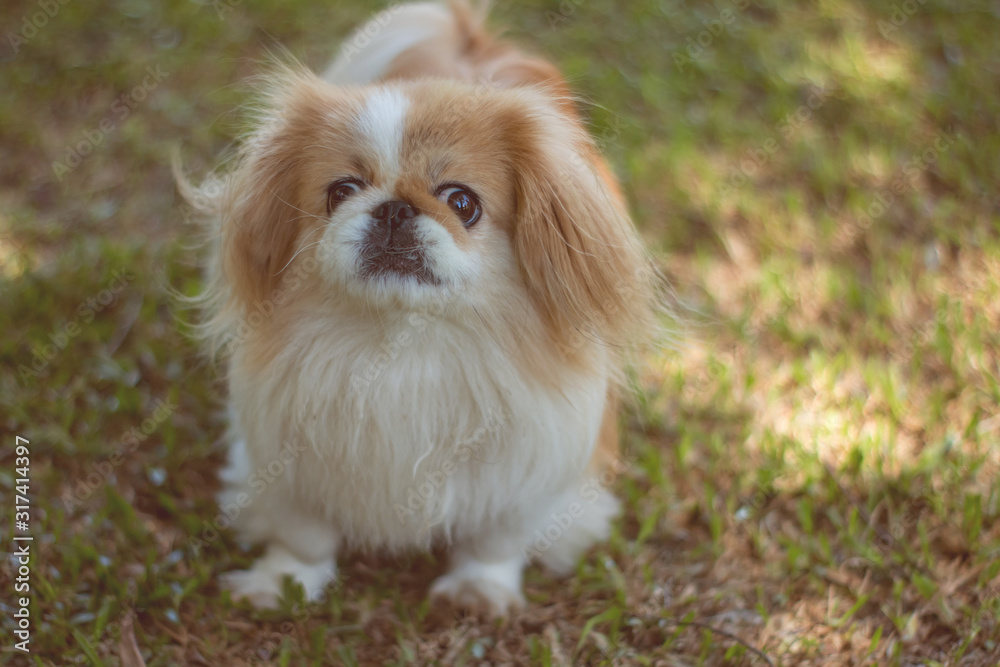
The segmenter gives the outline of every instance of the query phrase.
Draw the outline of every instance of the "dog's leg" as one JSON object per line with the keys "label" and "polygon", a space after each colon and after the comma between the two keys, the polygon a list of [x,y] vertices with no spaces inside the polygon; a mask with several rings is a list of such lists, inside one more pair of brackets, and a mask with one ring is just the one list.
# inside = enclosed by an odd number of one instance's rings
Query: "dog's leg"
{"label": "dog's leg", "polygon": [[[250,569],[228,572],[221,577],[222,585],[229,590],[235,599],[246,599],[259,608],[277,608],[282,592],[283,579],[286,574],[303,586],[306,600],[312,603],[322,599],[324,589],[336,576],[334,540],[329,540],[329,547],[322,552],[329,555],[304,554],[301,543],[294,544],[298,549],[294,550],[282,541],[273,541],[268,544],[266,554],[258,559]],[[316,546],[316,538],[311,533],[312,547]],[[303,522],[298,518],[299,528],[304,530]],[[304,532],[298,539],[307,537]]]}
{"label": "dog's leg", "polygon": [[431,597],[445,600],[458,607],[492,617],[502,616],[523,606],[525,601],[521,590],[523,569],[527,561],[520,550],[521,540],[499,529],[481,537],[463,540],[452,549],[450,570],[434,582],[430,591]]}
{"label": "dog's leg", "polygon": [[563,495],[544,516],[541,523],[533,529],[526,553],[531,560],[539,562],[551,573],[557,576],[568,576],[574,571],[584,553],[594,544],[606,541],[611,531],[611,523],[620,511],[620,501],[596,478],[590,478],[581,483],[579,487]]}
{"label": "dog's leg", "polygon": [[288,500],[290,495],[284,487],[286,479],[278,478],[263,486],[259,479],[255,483],[245,444],[238,439],[231,447],[229,465],[220,476],[225,485],[219,497],[220,505],[242,538],[251,543],[266,543],[266,552],[250,569],[230,572],[222,576],[222,585],[230,591],[235,599],[246,598],[259,608],[275,608],[281,597],[284,576],[288,575],[303,586],[306,599],[310,602],[320,600],[325,587],[337,576],[335,558],[339,540],[334,527],[327,521],[310,516],[298,505]]}
{"label": "dog's leg", "polygon": [[524,598],[521,590],[523,569],[530,560],[538,561],[557,577],[570,574],[586,550],[594,544],[607,538],[613,520],[620,510],[620,503],[597,478],[590,478],[555,498],[546,509],[521,522],[509,521],[504,528],[493,527],[477,536],[461,540],[452,551],[450,570],[434,582],[431,589],[431,598],[444,598],[459,607],[493,616],[502,616],[524,605]]}

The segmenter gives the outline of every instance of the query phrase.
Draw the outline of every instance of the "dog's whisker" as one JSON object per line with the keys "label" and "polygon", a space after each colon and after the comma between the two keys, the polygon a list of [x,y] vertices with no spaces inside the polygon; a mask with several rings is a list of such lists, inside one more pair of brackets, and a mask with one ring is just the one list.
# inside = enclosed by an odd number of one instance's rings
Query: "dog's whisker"
{"label": "dog's whisker", "polygon": [[[324,241],[321,238],[320,240],[302,247],[293,254],[293,255],[279,271],[274,275],[276,276],[281,274],[292,262],[300,253],[309,248],[319,245]],[[321,230],[324,228],[317,228],[303,239],[306,240],[316,232]]]}

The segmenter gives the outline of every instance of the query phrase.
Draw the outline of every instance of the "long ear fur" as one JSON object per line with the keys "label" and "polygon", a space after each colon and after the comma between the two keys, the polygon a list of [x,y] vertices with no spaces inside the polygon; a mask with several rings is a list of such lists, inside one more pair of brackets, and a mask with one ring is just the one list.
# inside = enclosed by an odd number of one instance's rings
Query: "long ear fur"
{"label": "long ear fur", "polygon": [[269,297],[277,286],[279,274],[293,256],[295,242],[313,214],[306,211],[298,193],[303,152],[310,143],[310,129],[322,103],[323,87],[318,78],[303,69],[282,67],[265,78],[262,106],[258,109],[256,128],[244,142],[235,168],[229,175],[221,222],[221,268],[236,296],[248,303]]}
{"label": "long ear fur", "polygon": [[578,340],[581,336],[614,346],[626,346],[646,336],[653,325],[653,293],[654,273],[618,191],[617,185],[585,132],[572,118],[547,112],[535,118],[543,127],[534,135],[535,155],[520,161],[517,222],[514,231],[514,245],[528,289],[559,341]]}
{"label": "long ear fur", "polygon": [[257,104],[250,109],[250,130],[241,141],[241,146],[223,175],[213,176],[197,187],[189,183],[176,162],[174,170],[180,192],[202,220],[210,252],[205,292],[187,302],[201,308],[207,317],[196,327],[200,336],[209,341],[213,355],[223,345],[237,323],[249,309],[273,299],[280,284],[281,274],[293,256],[296,241],[311,216],[298,191],[304,147],[311,144],[309,117],[322,112],[329,95],[328,87],[304,68],[295,64],[285,65],[275,60],[266,73],[252,83],[257,90]]}

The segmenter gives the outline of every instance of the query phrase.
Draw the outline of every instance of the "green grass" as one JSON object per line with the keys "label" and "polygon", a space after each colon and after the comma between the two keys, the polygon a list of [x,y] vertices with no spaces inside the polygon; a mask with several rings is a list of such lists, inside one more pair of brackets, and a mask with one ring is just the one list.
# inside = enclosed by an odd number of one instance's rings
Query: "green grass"
{"label": "green grass", "polygon": [[[424,601],[427,583],[442,569],[437,558],[355,555],[343,561],[343,578],[323,604],[264,614],[230,602],[217,588],[216,575],[252,560],[225,531],[201,548],[195,542],[218,512],[213,503],[224,421],[219,377],[184,336],[169,291],[194,292],[200,280],[168,165],[174,147],[194,169],[211,170],[240,129],[241,81],[276,41],[317,69],[335,52],[337,40],[371,11],[364,3],[82,2],[71,0],[25,43],[0,45],[0,350],[2,535],[12,534],[16,434],[31,442],[33,664],[118,664],[133,640],[147,664],[731,664],[774,665],[995,665],[1000,659],[1000,194],[1000,100],[997,8],[987,2],[775,2],[498,2],[494,22],[561,65],[586,100],[593,131],[624,182],[636,220],[676,292],[686,327],[676,346],[649,355],[634,376],[635,394],[621,421],[629,472],[616,482],[627,508],[609,543],[595,550],[567,583],[528,571],[530,610],[505,624],[487,624],[443,614]],[[4,663],[13,643],[12,564],[0,564]],[[111,124],[92,153],[65,174],[53,168],[106,118]],[[141,84],[149,66],[165,74],[123,118],[114,101]],[[13,2],[0,9],[4,36],[40,10],[35,2]]]}

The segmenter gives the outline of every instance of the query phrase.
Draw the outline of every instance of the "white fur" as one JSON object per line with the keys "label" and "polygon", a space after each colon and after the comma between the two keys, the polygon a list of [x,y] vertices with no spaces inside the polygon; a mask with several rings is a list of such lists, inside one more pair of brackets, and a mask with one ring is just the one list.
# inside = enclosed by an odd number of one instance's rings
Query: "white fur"
{"label": "white fur", "polygon": [[334,579],[336,574],[335,560],[332,556],[313,562],[302,560],[280,542],[272,541],[268,546],[266,554],[257,560],[251,569],[226,573],[222,578],[222,583],[235,597],[248,599],[261,608],[276,608],[283,590],[283,578],[287,575],[302,585],[306,599],[314,601],[320,598],[326,585]]}
{"label": "white fur", "polygon": [[358,119],[357,124],[359,134],[365,138],[372,151],[371,156],[378,160],[380,173],[384,175],[388,181],[393,181],[399,176],[399,162],[405,119],[409,103],[405,96],[397,88],[386,87],[373,90],[366,99],[365,105]]}
{"label": "white fur", "polygon": [[362,261],[359,250],[373,221],[370,211],[377,205],[395,197],[395,186],[401,171],[401,147],[408,101],[399,89],[387,86],[374,89],[368,96],[356,122],[357,132],[366,138],[372,154],[378,161],[378,171],[381,183],[372,185],[339,206],[321,234],[318,255],[322,263],[324,276],[331,282],[354,293],[356,297],[380,302],[401,300],[408,305],[424,305],[441,297],[441,286],[449,291],[468,284],[479,275],[481,259],[475,250],[465,251],[459,248],[451,234],[437,221],[426,215],[419,215],[414,221],[416,238],[421,243],[427,267],[441,285],[429,287],[411,279],[386,276],[373,280],[360,277]]}
{"label": "white fur", "polygon": [[432,597],[443,597],[471,607],[484,606],[494,614],[502,614],[513,608],[518,608],[524,606],[524,598],[521,592],[523,560],[516,556],[502,560],[489,562],[481,560],[467,551],[460,551],[453,558],[451,570],[433,583],[430,593]]}
{"label": "white fur", "polygon": [[343,204],[335,213],[331,221],[322,231],[317,255],[321,264],[324,277],[333,284],[348,290],[359,298],[379,303],[392,302],[416,306],[424,306],[451,296],[455,289],[476,284],[483,272],[483,257],[474,249],[464,250],[458,247],[452,235],[430,216],[420,214],[414,221],[416,238],[421,243],[426,265],[440,285],[430,286],[408,278],[386,275],[373,280],[361,276],[362,258],[359,249],[373,221],[371,211],[376,205],[393,197],[393,187],[369,188]]}
{"label": "white fur", "polygon": [[[260,494],[240,518],[241,525],[255,525],[260,512],[272,515],[278,529],[292,507],[327,522],[350,543],[396,549],[431,546],[433,538],[460,539],[509,521],[524,526],[526,540],[545,509],[557,509],[565,493],[577,486],[594,447],[606,398],[607,382],[603,375],[583,376],[567,371],[557,391],[516,370],[484,324],[451,321],[443,316],[413,312],[366,314],[352,302],[334,301],[297,326],[270,370],[245,376],[239,349],[231,367],[232,402],[239,407],[238,429],[246,438],[250,470],[275,459],[282,444],[295,437],[307,444],[297,459]],[[255,530],[254,541],[262,539],[264,530]]]}
{"label": "white fur", "polygon": [[553,573],[562,576],[570,574],[576,566],[582,553],[593,544],[608,539],[612,520],[620,513],[620,502],[609,492],[607,480],[600,478],[583,479],[576,488],[570,489],[545,513],[540,513],[529,544],[522,543],[521,550],[525,560],[537,560]]}
{"label": "white fur", "polygon": [[454,18],[450,10],[442,4],[431,2],[421,2],[401,5],[397,4],[381,12],[355,31],[341,46],[340,54],[325,72],[323,78],[331,83],[339,85],[370,83],[384,73],[395,58],[410,48],[428,40],[439,39],[453,31]]}
{"label": "white fur", "polygon": [[476,279],[480,272],[481,258],[473,251],[466,251],[459,248],[451,234],[440,224],[430,216],[419,216],[415,222],[417,226],[416,235],[426,249],[426,263],[432,274],[446,285],[452,287],[468,284]]}
{"label": "white fur", "polygon": [[[221,503],[230,505],[240,493],[251,499],[233,522],[246,540],[277,545],[279,557],[269,552],[253,569],[226,580],[233,592],[263,606],[274,604],[284,573],[302,582],[309,599],[316,599],[334,573],[333,560],[340,538],[354,545],[392,549],[427,548],[436,540],[474,547],[482,556],[462,558],[456,570],[438,583],[433,591],[466,604],[476,595],[498,614],[518,605],[521,568],[533,555],[557,571],[566,572],[589,545],[605,536],[617,504],[602,488],[600,501],[588,503],[546,550],[537,550],[536,536],[582,492],[584,465],[589,460],[600,425],[607,388],[605,375],[582,376],[566,371],[557,391],[516,370],[486,329],[428,314],[365,316],[351,303],[334,301],[295,328],[278,359],[264,373],[247,374],[237,349],[231,376],[232,401],[239,415],[233,427],[247,439],[235,441]],[[283,455],[283,443],[297,441],[295,457]],[[504,562],[491,570],[468,564],[473,562]]]}
{"label": "white fur", "polygon": [[[369,303],[381,305],[388,303],[403,304],[413,307],[427,306],[452,298],[456,290],[476,285],[484,272],[484,260],[479,251],[472,248],[465,250],[459,248],[451,234],[436,220],[426,215],[419,215],[414,220],[416,238],[421,243],[426,265],[439,284],[428,285],[409,278],[386,275],[373,279],[362,277],[362,257],[359,251],[373,221],[370,211],[377,205],[394,197],[394,183],[390,182],[388,186],[368,188],[340,206],[321,233],[317,255],[324,278],[332,284]],[[501,257],[509,257],[509,245],[506,252],[500,243],[497,252]]]}

